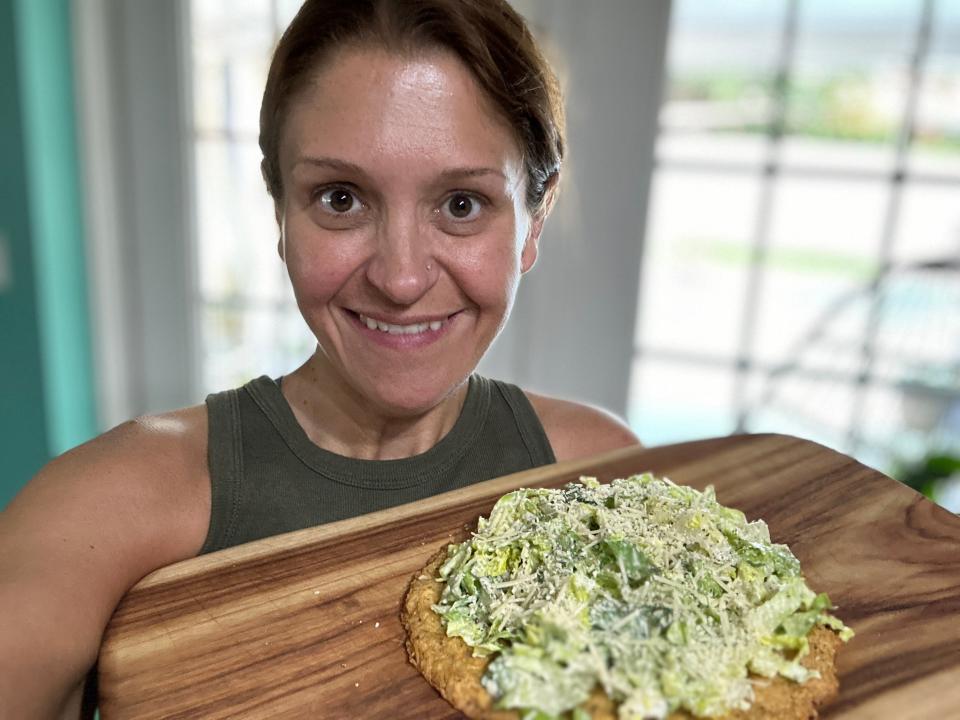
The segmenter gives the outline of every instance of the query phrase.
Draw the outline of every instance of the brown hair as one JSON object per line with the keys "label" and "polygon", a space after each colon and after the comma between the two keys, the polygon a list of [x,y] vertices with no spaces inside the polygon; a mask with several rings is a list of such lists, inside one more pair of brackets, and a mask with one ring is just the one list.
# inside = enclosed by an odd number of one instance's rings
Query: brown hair
{"label": "brown hair", "polygon": [[435,48],[450,50],[464,62],[495,107],[514,130],[523,155],[527,178],[527,207],[534,212],[542,211],[548,186],[559,173],[564,151],[564,115],[558,81],[521,16],[504,0],[306,0],[282,36],[272,58],[261,107],[259,144],[263,153],[262,171],[269,193],[276,199],[282,198],[283,190],[279,167],[279,141],[289,101],[308,84],[318,67],[338,49],[348,45],[374,45],[402,53]]}

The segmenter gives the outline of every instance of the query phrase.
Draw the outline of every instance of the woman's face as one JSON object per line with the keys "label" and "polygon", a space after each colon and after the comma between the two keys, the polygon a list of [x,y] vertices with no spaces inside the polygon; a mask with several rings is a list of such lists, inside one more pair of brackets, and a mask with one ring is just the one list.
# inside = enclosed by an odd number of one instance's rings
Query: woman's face
{"label": "woman's face", "polygon": [[290,106],[281,139],[280,158],[284,197],[276,208],[282,228],[281,247],[300,310],[330,363],[347,385],[382,412],[394,415],[413,415],[436,406],[469,376],[507,319],[521,274],[534,264],[542,219],[532,219],[525,206],[525,176],[520,152],[508,125],[497,115],[465,66],[455,56],[441,51],[407,58],[372,49],[351,49],[335,56]]}

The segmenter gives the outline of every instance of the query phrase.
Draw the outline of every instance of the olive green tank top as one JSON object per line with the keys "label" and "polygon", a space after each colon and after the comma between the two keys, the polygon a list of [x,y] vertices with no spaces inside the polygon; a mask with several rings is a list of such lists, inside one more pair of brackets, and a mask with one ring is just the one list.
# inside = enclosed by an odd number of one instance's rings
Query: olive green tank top
{"label": "olive green tank top", "polygon": [[379,461],[349,458],[320,448],[307,437],[281,392],[279,383],[264,375],[241,388],[208,395],[208,457],[212,494],[210,525],[201,554],[282,533],[339,520],[409,502],[510,473],[555,462],[555,457],[540,421],[524,393],[514,385],[472,375],[461,414],[451,430],[430,450],[409,458]]}

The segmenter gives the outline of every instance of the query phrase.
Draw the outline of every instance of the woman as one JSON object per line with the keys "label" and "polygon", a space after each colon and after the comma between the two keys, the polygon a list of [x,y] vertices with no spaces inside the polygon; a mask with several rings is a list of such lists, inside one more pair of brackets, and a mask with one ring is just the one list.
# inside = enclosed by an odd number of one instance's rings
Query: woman
{"label": "woman", "polygon": [[286,265],[301,313],[318,340],[317,351],[304,365],[278,382],[263,377],[238,390],[212,395],[206,404],[127,423],[51,462],[16,498],[0,519],[0,717],[77,717],[83,678],[95,661],[103,628],[126,589],[155,568],[229,545],[405,502],[505,473],[636,443],[625,425],[598,409],[533,394],[471,374],[508,317],[520,278],[536,261],[540,235],[557,187],[563,148],[561,111],[556,83],[521,19],[505,3],[488,0],[374,0],[363,2],[309,0],[283,36],[271,66],[261,112],[262,168],[280,228],[279,256]]}

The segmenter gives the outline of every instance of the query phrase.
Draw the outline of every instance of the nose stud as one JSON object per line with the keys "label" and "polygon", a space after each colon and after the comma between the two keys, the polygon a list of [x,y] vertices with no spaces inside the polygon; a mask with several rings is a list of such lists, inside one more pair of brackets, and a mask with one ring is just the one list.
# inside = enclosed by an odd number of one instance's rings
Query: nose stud
{"label": "nose stud", "polygon": [[428,261],[426,264],[426,268],[427,272],[428,272],[432,271],[433,267],[432,262]]}

